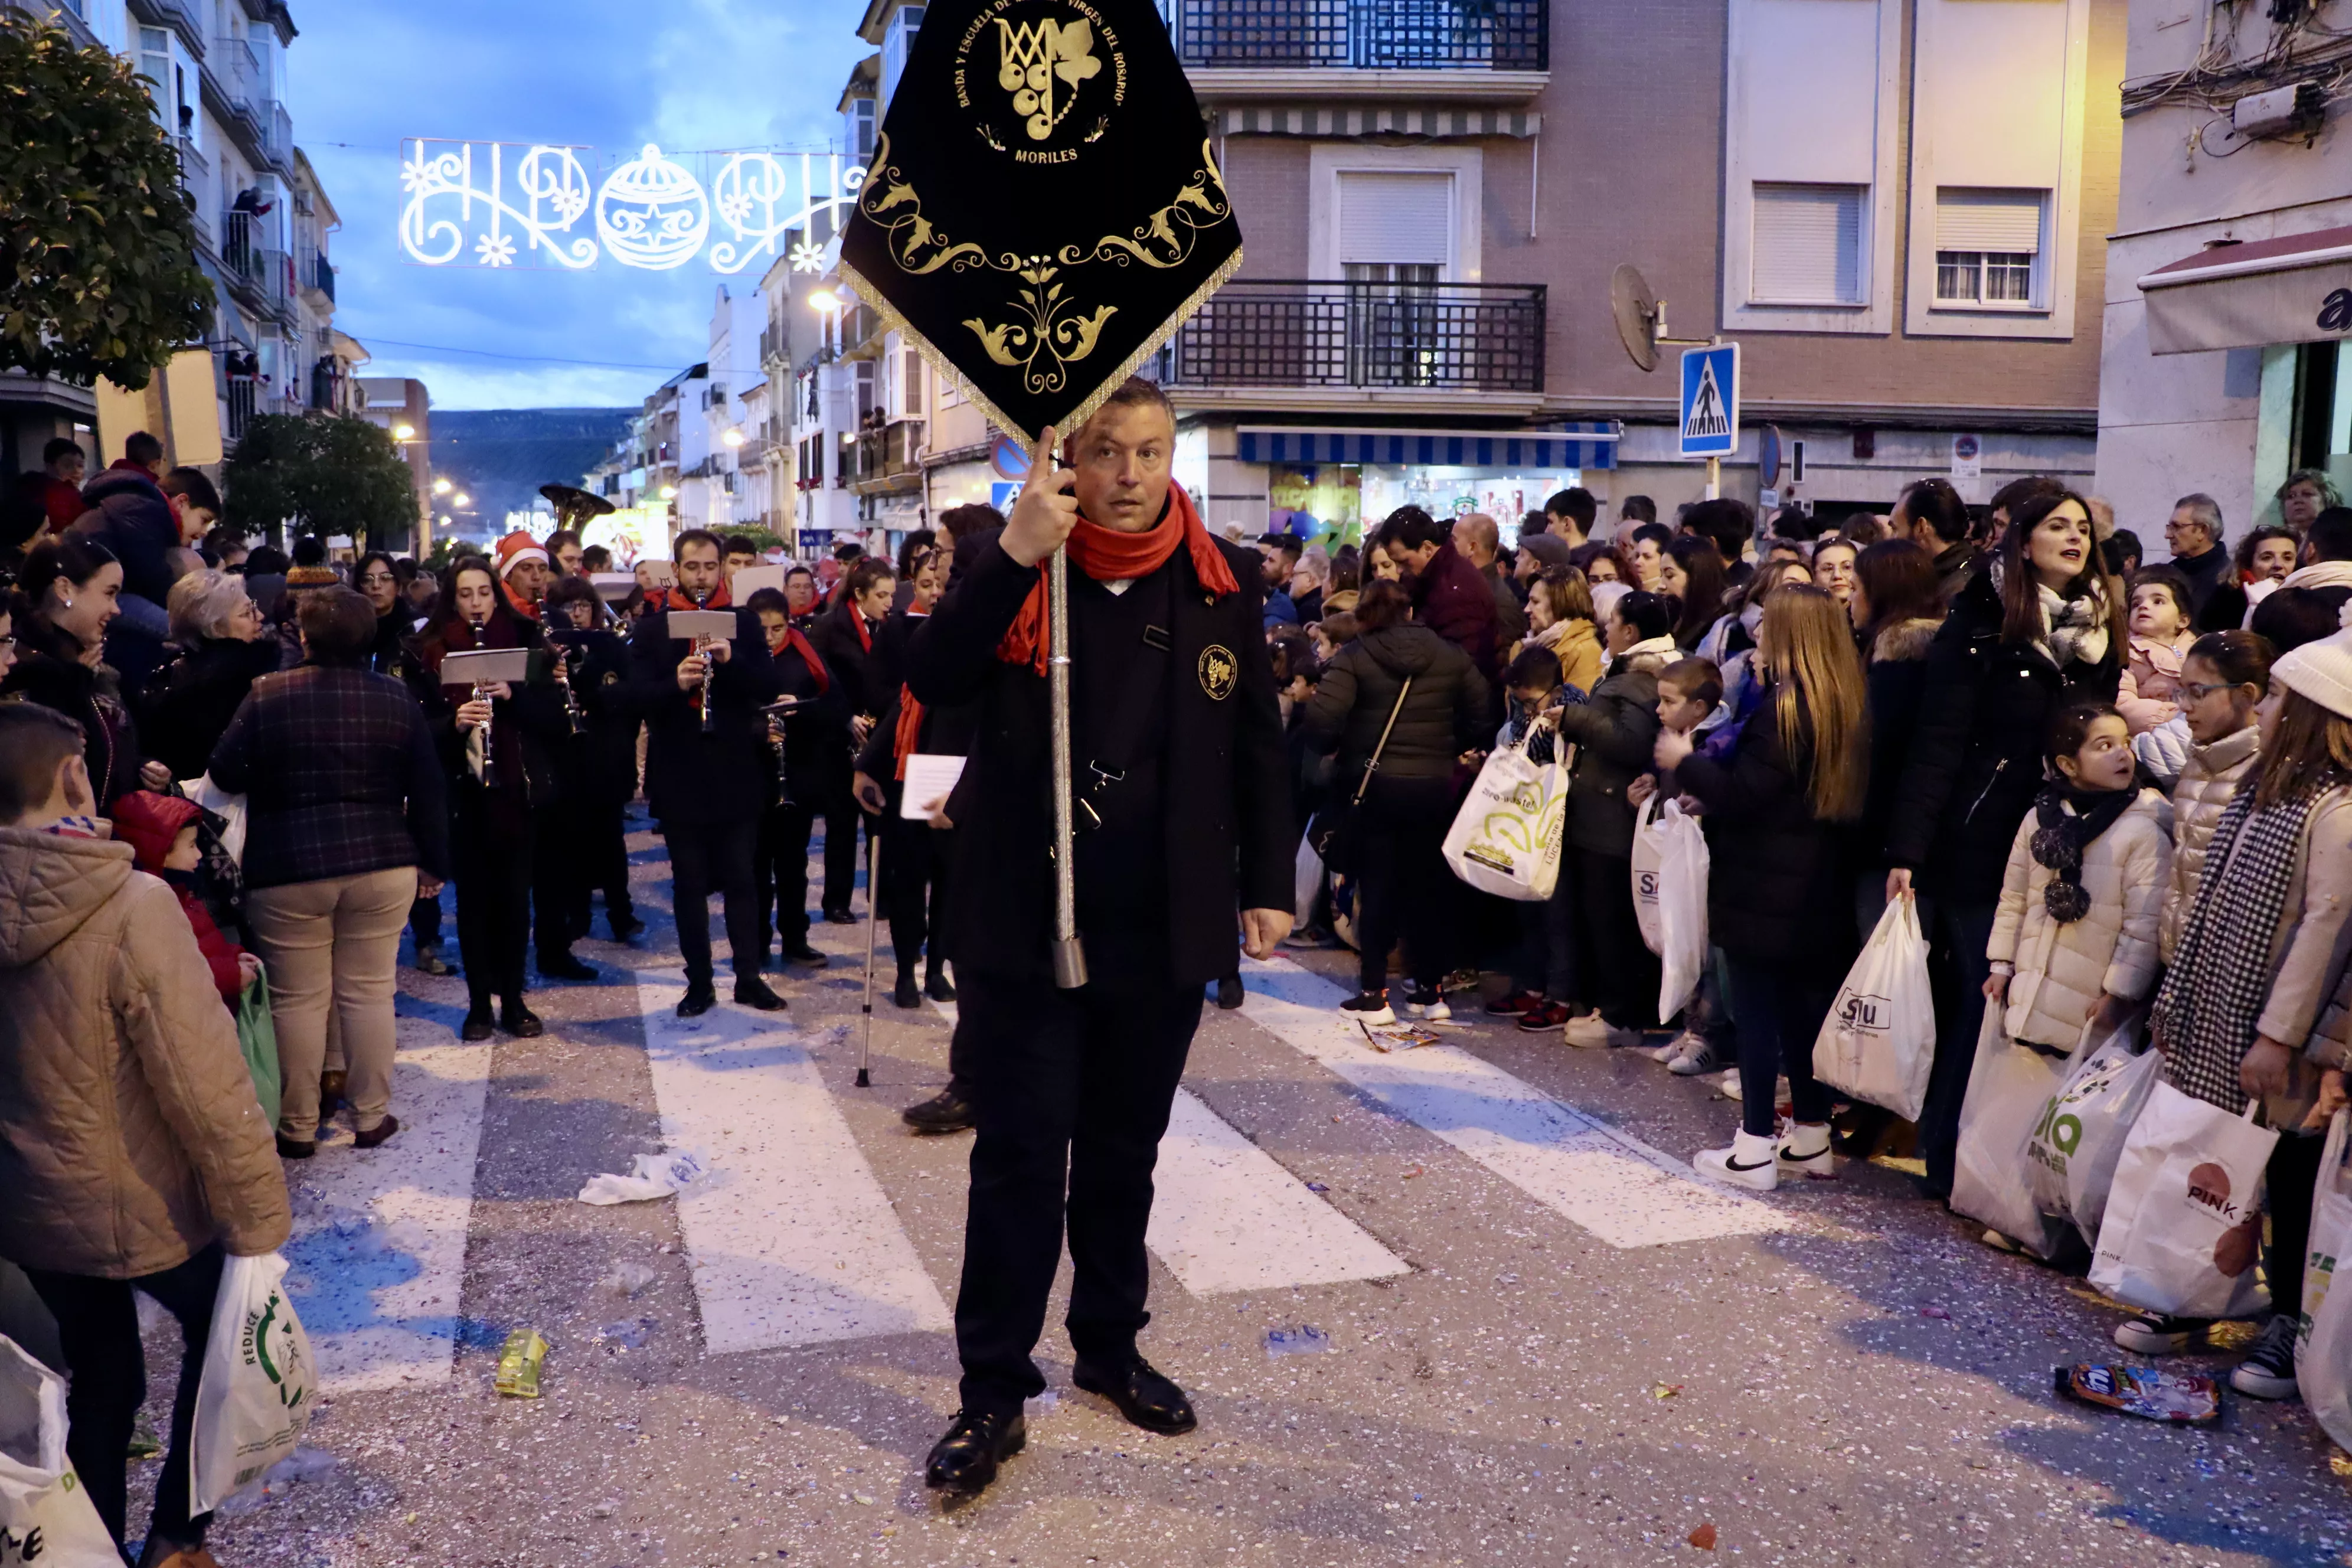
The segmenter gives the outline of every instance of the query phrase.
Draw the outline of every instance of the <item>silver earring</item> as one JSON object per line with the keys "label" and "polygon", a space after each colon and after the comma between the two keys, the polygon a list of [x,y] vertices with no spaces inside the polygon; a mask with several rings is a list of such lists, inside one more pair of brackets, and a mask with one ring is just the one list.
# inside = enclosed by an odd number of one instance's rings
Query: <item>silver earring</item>
{"label": "silver earring", "polygon": [[74,602],[70,596],[67,596],[63,598],[61,607],[68,610],[71,609]]}

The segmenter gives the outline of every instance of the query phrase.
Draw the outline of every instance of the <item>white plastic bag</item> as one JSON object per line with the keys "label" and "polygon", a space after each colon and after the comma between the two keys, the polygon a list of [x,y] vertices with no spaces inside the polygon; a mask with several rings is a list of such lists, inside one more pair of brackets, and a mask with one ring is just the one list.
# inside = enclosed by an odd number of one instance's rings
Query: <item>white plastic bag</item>
{"label": "white plastic bag", "polygon": [[304,1330],[282,1286],[288,1266],[282,1256],[230,1257],[225,1262],[205,1352],[191,1436],[191,1513],[203,1514],[294,1451],[306,1427],[316,1398],[317,1367]]}
{"label": "white plastic bag", "polygon": [[2043,1214],[2071,1220],[2086,1243],[2095,1247],[2118,1162],[2131,1130],[2162,1073],[2159,1054],[2135,1049],[2139,1020],[2135,1016],[2073,1064],[2064,1083],[2044,1107],[2027,1145],[2027,1177]]}
{"label": "white plastic bag", "polygon": [[709,1174],[707,1163],[698,1152],[675,1152],[634,1155],[629,1174],[600,1173],[591,1177],[579,1194],[579,1201],[598,1206],[657,1199],[677,1194]]}
{"label": "white plastic bag", "polygon": [[1707,959],[1707,900],[1710,868],[1709,852],[1701,825],[1675,801],[1666,801],[1652,831],[1659,845],[1659,863],[1656,874],[1661,967],[1658,1019],[1667,1021],[1685,1007],[1696,988]]}
{"label": "white plastic bag", "polygon": [[1813,1043],[1813,1070],[1817,1079],[1834,1089],[1916,1122],[1924,1106],[1933,1063],[1937,1029],[1927,963],[1927,944],[1919,928],[1914,895],[1907,893],[1889,902],[1849,973]]}
{"label": "white plastic bag", "polygon": [[2004,1009],[1988,1001],[1961,1113],[1950,1206],[2015,1241],[2037,1257],[2051,1258],[2066,1241],[2071,1227],[2041,1213],[2026,1179],[2025,1148],[2042,1107],[2063,1083],[2067,1063],[2011,1041],[2003,1031]]}
{"label": "white plastic bag", "polygon": [[1323,884],[1324,868],[1308,835],[1302,834],[1294,864],[1294,924],[1296,929],[1305,931],[1311,923]]}
{"label": "white plastic bag", "polygon": [[1443,841],[1443,856],[1456,877],[1470,886],[1513,900],[1539,901],[1549,898],[1556,885],[1561,851],[1567,789],[1567,773],[1557,762],[1541,765],[1528,759],[1524,744],[1498,749],[1490,754]]}
{"label": "white plastic bag", "polygon": [[2352,1188],[2343,1166],[2352,1111],[2337,1111],[2332,1121],[2315,1187],[2296,1345],[2296,1373],[2302,1396],[2322,1428],[2341,1447],[2352,1447],[2352,1288],[2338,1293],[2330,1289],[2338,1260],[2352,1253]]}
{"label": "white plastic bag", "polygon": [[1668,804],[1654,793],[1639,808],[1632,843],[1631,858],[1632,889],[1638,929],[1645,944],[1653,953],[1664,953],[1664,936],[1659,898],[1659,876],[1665,839],[1653,831],[1658,821],[1662,805]]}
{"label": "white plastic bag", "polygon": [[63,1380],[5,1337],[0,1335],[0,1563],[32,1564],[38,1568],[121,1568],[122,1560],[67,1456],[66,1386]]}
{"label": "white plastic bag", "polygon": [[247,796],[228,792],[215,784],[207,773],[196,780],[180,782],[180,792],[190,801],[225,819],[220,835],[223,850],[241,867],[247,830]]}
{"label": "white plastic bag", "polygon": [[2207,1319],[2245,1318],[2262,1310],[2269,1294],[2255,1266],[2260,1253],[2264,1173],[2279,1134],[2253,1124],[2254,1101],[2242,1117],[2231,1115],[2159,1081],[2131,1130],[2116,1170],[2089,1277],[2092,1285],[2126,1305],[2159,1313]]}

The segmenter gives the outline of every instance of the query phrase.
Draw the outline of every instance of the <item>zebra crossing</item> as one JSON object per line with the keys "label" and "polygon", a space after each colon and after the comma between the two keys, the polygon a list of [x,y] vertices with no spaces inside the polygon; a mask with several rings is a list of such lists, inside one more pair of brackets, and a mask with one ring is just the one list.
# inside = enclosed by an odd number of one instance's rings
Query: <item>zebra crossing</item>
{"label": "zebra crossing", "polygon": [[[675,1016],[682,973],[653,962],[611,980],[635,988],[606,1031],[640,1037],[665,1145],[703,1152],[714,1173],[674,1200],[705,1354],[724,1355],[948,1330],[955,1238],[931,1237],[928,1263],[861,1136],[822,1061],[851,1047],[855,1019],[804,1001],[781,1016],[723,1005],[690,1021]],[[408,1008],[394,1089],[403,1133],[362,1161],[330,1140],[314,1166],[297,1172],[290,1279],[331,1394],[445,1383],[467,1330],[459,1310],[492,1046],[458,1044],[442,1010]],[[1387,1113],[1443,1141],[1491,1175],[1613,1248],[1654,1247],[1779,1232],[1792,1224],[1785,1210],[1700,1183],[1688,1166],[1453,1043],[1381,1053],[1336,1008],[1344,988],[1285,958],[1244,964],[1244,1025]],[[1407,1260],[1226,1116],[1189,1088],[1179,1091],[1159,1164],[1149,1247],[1182,1290],[1198,1298],[1381,1279],[1410,1272]],[[861,956],[842,927],[817,933],[845,968]]]}

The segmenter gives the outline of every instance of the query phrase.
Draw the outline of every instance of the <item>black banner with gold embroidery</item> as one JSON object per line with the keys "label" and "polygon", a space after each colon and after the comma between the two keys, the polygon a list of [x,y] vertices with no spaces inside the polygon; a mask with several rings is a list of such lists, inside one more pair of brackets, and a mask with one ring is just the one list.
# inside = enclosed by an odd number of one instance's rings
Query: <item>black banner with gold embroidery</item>
{"label": "black banner with gold embroidery", "polygon": [[1167,27],[1148,0],[933,0],[892,99],[841,250],[842,269],[858,293],[964,385],[997,426],[1032,440],[1048,424],[1070,429],[1146,361],[1241,263],[1241,237],[1196,100],[1173,52]]}

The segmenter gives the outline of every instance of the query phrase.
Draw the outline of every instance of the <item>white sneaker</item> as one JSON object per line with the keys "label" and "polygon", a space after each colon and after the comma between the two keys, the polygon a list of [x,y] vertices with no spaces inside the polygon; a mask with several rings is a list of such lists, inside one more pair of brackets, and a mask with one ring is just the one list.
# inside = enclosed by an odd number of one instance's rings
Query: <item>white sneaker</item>
{"label": "white sneaker", "polygon": [[1716,1083],[1716,1092],[1720,1097],[1735,1102],[1742,1101],[1743,1094],[1739,1070],[1736,1066],[1726,1070]]}
{"label": "white sneaker", "polygon": [[1779,1144],[1779,1163],[1781,1173],[1791,1175],[1800,1173],[1815,1180],[1834,1180],[1836,1175],[1830,1128],[1826,1123],[1810,1125],[1792,1121],[1785,1125]]}
{"label": "white sneaker", "polygon": [[1694,1167],[1700,1175],[1717,1181],[1767,1193],[1777,1188],[1780,1163],[1777,1140],[1750,1134],[1741,1130],[1729,1148],[1702,1151],[1693,1158]]}
{"label": "white sneaker", "polygon": [[1670,1064],[1679,1057],[1703,1042],[1697,1035],[1686,1030],[1678,1034],[1664,1045],[1653,1047],[1643,1047],[1642,1054],[1663,1064]]}
{"label": "white sneaker", "polygon": [[1637,1048],[1643,1047],[1645,1037],[1644,1031],[1637,1027],[1622,1027],[1605,1025],[1603,1045],[1612,1049]]}
{"label": "white sneaker", "polygon": [[1395,1016],[1389,1003],[1386,992],[1362,993],[1339,1004],[1343,1016],[1366,1026],[1388,1026],[1395,1023]]}
{"label": "white sneaker", "polygon": [[1712,1044],[1703,1037],[1685,1037],[1693,1042],[1688,1048],[1667,1062],[1669,1071],[1677,1076],[1698,1076],[1717,1070],[1723,1065]]}
{"label": "white sneaker", "polygon": [[1596,1011],[1572,1018],[1565,1025],[1563,1032],[1566,1045],[1581,1048],[1597,1048],[1608,1044],[1608,1027]]}
{"label": "white sneaker", "polygon": [[1453,1016],[1451,1006],[1444,1001],[1442,988],[1421,989],[1415,988],[1409,992],[1407,1001],[1408,1009],[1413,1016],[1434,1022],[1450,1020]]}

